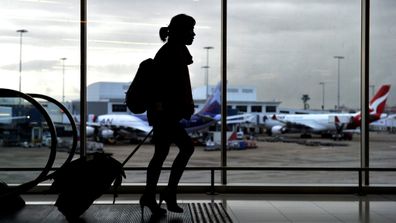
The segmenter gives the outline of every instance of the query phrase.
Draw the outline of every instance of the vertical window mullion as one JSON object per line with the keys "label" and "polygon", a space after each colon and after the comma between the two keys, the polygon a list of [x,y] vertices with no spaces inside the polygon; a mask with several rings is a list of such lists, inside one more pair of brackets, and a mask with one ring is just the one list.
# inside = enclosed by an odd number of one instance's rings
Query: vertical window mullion
{"label": "vertical window mullion", "polygon": [[[370,0],[362,0],[361,3],[361,84],[360,88],[361,92],[361,152],[361,168],[369,168],[369,131],[368,133],[369,125],[369,102],[368,104],[369,96],[369,59],[370,53],[369,49],[370,21]],[[365,186],[369,186],[369,171],[364,171],[363,179],[363,183]]]}

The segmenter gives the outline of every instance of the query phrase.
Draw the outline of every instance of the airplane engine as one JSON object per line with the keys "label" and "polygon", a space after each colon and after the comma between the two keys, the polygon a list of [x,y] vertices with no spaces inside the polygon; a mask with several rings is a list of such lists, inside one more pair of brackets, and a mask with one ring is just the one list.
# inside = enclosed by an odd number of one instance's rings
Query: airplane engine
{"label": "airplane engine", "polygon": [[108,139],[113,138],[114,134],[114,131],[110,129],[104,129],[102,130],[101,130],[100,134],[103,139]]}
{"label": "airplane engine", "polygon": [[93,136],[95,129],[94,127],[88,126],[86,128],[86,135],[89,137]]}
{"label": "airplane engine", "polygon": [[282,134],[287,132],[287,128],[284,126],[283,126],[277,125],[279,126],[274,126],[271,128],[271,132],[274,134]]}

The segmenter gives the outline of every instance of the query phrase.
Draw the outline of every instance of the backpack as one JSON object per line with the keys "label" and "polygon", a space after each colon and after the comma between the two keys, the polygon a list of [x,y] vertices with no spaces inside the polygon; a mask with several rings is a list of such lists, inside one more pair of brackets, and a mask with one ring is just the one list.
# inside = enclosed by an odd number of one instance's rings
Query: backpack
{"label": "backpack", "polygon": [[125,99],[125,103],[128,108],[132,113],[139,114],[144,113],[147,109],[151,101],[152,89],[152,85],[154,70],[154,61],[152,58],[148,58],[140,63],[139,67],[132,82],[129,87],[126,93]]}

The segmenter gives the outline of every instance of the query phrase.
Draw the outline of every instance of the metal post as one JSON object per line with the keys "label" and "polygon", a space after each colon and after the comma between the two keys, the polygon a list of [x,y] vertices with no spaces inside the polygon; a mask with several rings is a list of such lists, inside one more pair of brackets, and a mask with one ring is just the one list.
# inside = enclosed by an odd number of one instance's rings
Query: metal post
{"label": "metal post", "polygon": [[[227,136],[226,138],[227,126],[226,120],[227,114],[227,57],[227,0],[222,0],[221,3],[221,65],[221,85],[222,83],[221,90],[221,143],[222,147],[221,154],[221,166],[226,168],[227,164]],[[227,184],[227,173],[224,168],[221,172],[222,184]]]}
{"label": "metal post", "polygon": [[65,83],[64,85],[65,79],[65,60],[68,58],[60,58],[60,59],[62,62],[62,104],[66,103],[65,102]]}
{"label": "metal post", "polygon": [[[369,168],[369,134],[368,130],[369,124],[369,60],[370,52],[369,50],[370,46],[369,42],[370,30],[370,12],[370,0],[362,0],[361,5],[361,69],[361,87],[360,85],[361,93],[361,156],[361,168]],[[364,186],[369,186],[369,171],[364,171]]]}
{"label": "metal post", "polygon": [[215,195],[216,194],[215,189],[215,170],[213,169],[211,169],[211,186],[210,193],[208,194],[213,195]]}
{"label": "metal post", "polygon": [[20,33],[20,53],[19,70],[19,91],[21,92],[22,88],[21,90],[21,81],[22,77],[21,79],[22,71],[22,41],[23,33],[27,33],[29,31],[25,29],[22,29],[15,31]]}
{"label": "metal post", "polygon": [[207,50],[207,57],[206,66],[203,66],[203,68],[206,68],[205,82],[206,88],[206,99],[210,98],[209,97],[209,88],[208,90],[209,86],[209,50],[215,48],[211,46],[208,46],[203,48]]}
{"label": "metal post", "polygon": [[342,56],[334,56],[335,60],[336,58],[338,62],[338,74],[337,87],[338,85],[337,92],[337,110],[341,109],[340,108],[340,60],[345,58]]}
{"label": "metal post", "polygon": [[87,26],[87,0],[81,0],[80,13],[80,92],[81,90],[80,99],[80,156],[82,157],[86,156],[86,131],[87,109],[87,94],[86,90],[87,76],[87,63],[86,65],[87,57]]}

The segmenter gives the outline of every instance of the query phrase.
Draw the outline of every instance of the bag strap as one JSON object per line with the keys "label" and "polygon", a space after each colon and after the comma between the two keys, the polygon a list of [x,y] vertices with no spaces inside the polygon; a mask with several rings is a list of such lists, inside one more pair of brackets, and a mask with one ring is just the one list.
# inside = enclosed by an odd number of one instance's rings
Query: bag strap
{"label": "bag strap", "polygon": [[152,133],[153,132],[153,128],[145,137],[137,146],[129,155],[124,161],[122,164],[122,168],[129,160],[137,151],[140,147],[147,139]]}

